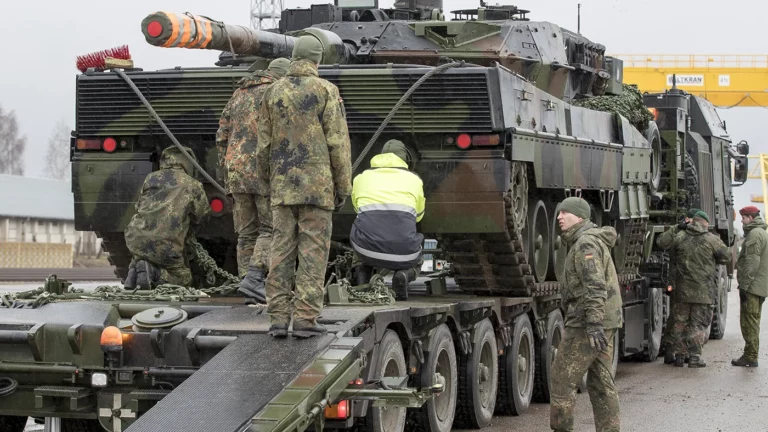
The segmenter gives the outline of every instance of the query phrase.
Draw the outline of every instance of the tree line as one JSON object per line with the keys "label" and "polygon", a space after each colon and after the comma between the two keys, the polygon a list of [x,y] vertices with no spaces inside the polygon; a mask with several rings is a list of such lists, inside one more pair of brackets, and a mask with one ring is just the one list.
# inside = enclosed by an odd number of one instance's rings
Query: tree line
{"label": "tree line", "polygon": [[[4,110],[0,105],[0,174],[6,174],[22,176],[25,174],[25,152],[27,145],[27,137],[21,133],[15,111]],[[45,166],[42,176],[49,178],[63,180],[69,180],[71,171],[70,160],[70,128],[62,119],[54,127],[49,138],[45,159]]]}

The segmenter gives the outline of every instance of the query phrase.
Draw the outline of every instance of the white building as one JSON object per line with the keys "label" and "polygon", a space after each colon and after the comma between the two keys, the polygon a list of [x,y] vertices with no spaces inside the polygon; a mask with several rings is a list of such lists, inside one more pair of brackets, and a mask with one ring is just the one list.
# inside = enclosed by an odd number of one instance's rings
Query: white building
{"label": "white building", "polygon": [[0,242],[45,243],[78,245],[81,253],[91,254],[96,252],[100,246],[100,240],[91,232],[77,232],[74,227],[74,199],[71,188],[71,182],[67,181],[6,175],[0,175]]}

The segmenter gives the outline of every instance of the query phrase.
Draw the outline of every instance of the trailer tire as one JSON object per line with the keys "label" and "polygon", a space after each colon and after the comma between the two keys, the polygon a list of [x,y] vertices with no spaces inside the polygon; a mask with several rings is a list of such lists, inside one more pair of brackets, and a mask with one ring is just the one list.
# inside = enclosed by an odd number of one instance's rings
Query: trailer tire
{"label": "trailer tire", "polygon": [[556,355],[559,344],[564,334],[564,321],[560,310],[556,310],[548,315],[546,330],[546,338],[537,341],[535,355],[536,353],[535,380],[533,399],[535,402],[546,403],[550,402],[550,387],[551,367]]}
{"label": "trailer tire", "polygon": [[505,398],[496,402],[502,412],[513,415],[522,415],[529,407],[533,396],[535,359],[535,346],[532,327],[528,315],[522,315],[516,319],[513,332],[512,345],[506,349],[504,354],[500,359],[499,370],[504,369],[504,381],[500,379],[499,386],[505,386],[504,392]]}
{"label": "trailer tire", "polygon": [[725,336],[725,331],[728,307],[728,293],[730,285],[730,279],[728,275],[726,267],[723,264],[718,267],[718,281],[713,316],[709,338],[711,339],[720,340]]}
{"label": "trailer tire", "polygon": [[455,415],[457,398],[457,360],[451,333],[447,325],[441,324],[433,332],[430,338],[424,364],[421,369],[420,380],[422,387],[430,387],[436,382],[436,374],[440,373],[445,386],[442,393],[429,399],[420,409],[415,410],[414,414],[415,425],[409,425],[408,430],[414,430],[432,432],[447,432],[451,431]]}
{"label": "trailer tire", "polygon": [[23,416],[0,416],[0,431],[17,432],[23,432],[26,426],[29,417]]}
{"label": "trailer tire", "polygon": [[103,432],[104,430],[98,420],[75,419],[71,419],[61,418],[61,432]]}
{"label": "trailer tire", "polygon": [[[388,376],[406,376],[408,373],[402,344],[396,332],[392,330],[386,330],[381,340],[378,350],[377,370],[372,375],[371,379],[378,379]],[[364,422],[358,430],[362,432],[404,432],[406,417],[406,408],[391,408],[387,409],[381,408],[374,408],[370,402]]]}
{"label": "trailer tire", "polygon": [[659,354],[663,332],[663,323],[664,303],[663,294],[660,288],[651,288],[646,310],[646,314],[645,335],[647,339],[647,345],[643,353],[643,360],[647,362],[651,362],[655,361]]}
{"label": "trailer tire", "polygon": [[456,417],[454,421],[454,426],[468,428],[482,428],[490,424],[494,413],[497,398],[498,376],[498,352],[496,338],[493,327],[489,319],[485,319],[475,326],[472,343],[472,350],[469,354],[458,356],[458,391]]}

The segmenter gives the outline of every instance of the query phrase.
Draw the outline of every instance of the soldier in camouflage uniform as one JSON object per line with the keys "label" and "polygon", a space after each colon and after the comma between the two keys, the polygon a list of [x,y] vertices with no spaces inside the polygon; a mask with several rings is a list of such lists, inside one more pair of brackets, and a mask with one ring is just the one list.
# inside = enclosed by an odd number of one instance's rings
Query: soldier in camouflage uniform
{"label": "soldier in camouflage uniform", "polygon": [[739,287],[740,305],[740,318],[741,330],[745,343],[743,354],[740,358],[732,360],[733,366],[750,367],[758,367],[759,337],[762,305],[768,293],[768,232],[766,232],[767,225],[760,216],[759,209],[753,206],[749,206],[740,210],[744,231],[744,241],[741,247],[737,263],[737,278]]}
{"label": "soldier in camouflage uniform", "polygon": [[668,323],[672,328],[673,347],[675,354],[675,366],[683,367],[686,355],[690,356],[689,367],[694,368],[706,367],[706,362],[701,358],[702,348],[706,335],[706,331],[711,322],[712,316],[711,305],[715,303],[713,294],[716,290],[716,264],[726,264],[732,255],[720,238],[708,231],[709,219],[706,213],[698,210],[690,224],[681,223],[664,232],[657,240],[657,245],[664,250],[673,249],[676,257],[676,285],[673,292],[675,297],[673,315],[674,321]]}
{"label": "soldier in camouflage uniform", "polygon": [[270,191],[273,221],[273,234],[270,270],[266,283],[267,303],[271,321],[270,334],[277,337],[286,337],[290,319],[294,314],[293,337],[309,337],[326,332],[316,320],[322,309],[324,294],[324,280],[330,247],[332,212],[341,208],[351,193],[351,156],[350,143],[342,100],[336,86],[318,77],[317,68],[323,56],[322,44],[313,36],[301,36],[294,45],[293,60],[285,77],[271,86],[265,93],[260,110],[257,167],[261,187]]}
{"label": "soldier in camouflage uniform", "polygon": [[238,83],[239,87],[223,110],[216,138],[220,167],[226,174],[226,187],[234,198],[233,218],[235,231],[238,235],[237,252],[238,270],[239,276],[243,278],[238,291],[248,298],[247,303],[255,301],[266,303],[266,298],[264,285],[265,275],[269,268],[268,257],[272,234],[271,210],[267,196],[257,192],[256,159],[255,155],[258,138],[258,110],[264,93],[271,84],[284,76],[290,63],[289,59],[279,58],[271,62],[266,71],[257,71],[250,76],[244,78]]}
{"label": "soldier in camouflage uniform", "polygon": [[[201,183],[193,177],[193,165],[181,152],[177,147],[172,146],[164,150],[161,156],[160,169],[149,174],[143,184],[134,215],[124,231],[126,244],[133,255],[125,285],[128,289],[137,286],[146,289],[165,283],[187,286],[192,284],[192,276],[185,253],[185,240],[188,235],[194,235],[192,230],[204,223],[210,214],[208,200]],[[190,148],[184,147],[185,151],[196,159]]]}
{"label": "soldier in camouflage uniform", "polygon": [[565,334],[552,366],[550,427],[556,431],[572,431],[577,384],[587,372],[588,391],[593,409],[596,432],[620,431],[619,399],[612,372],[615,333],[623,324],[621,295],[616,270],[610,254],[617,238],[616,230],[611,227],[599,227],[591,222],[589,204],[581,198],[571,197],[564,200],[560,205],[557,219],[563,232],[561,237],[569,247],[565,262],[565,279],[563,291],[563,306],[565,310]]}
{"label": "soldier in camouflage uniform", "polygon": [[[672,337],[672,325],[670,325],[674,320],[674,295],[671,295],[669,306],[670,310],[665,329],[660,346],[660,352],[664,357],[664,364],[670,364],[674,363],[675,356],[675,352],[672,348],[675,341]],[[683,219],[684,224],[689,224],[696,213],[700,211],[699,209],[691,208],[686,213]],[[670,253],[670,271],[672,275],[674,275],[675,267],[675,257],[674,253]],[[684,236],[685,234],[681,230],[676,236]],[[673,293],[674,291],[674,286],[683,281],[673,283]]]}

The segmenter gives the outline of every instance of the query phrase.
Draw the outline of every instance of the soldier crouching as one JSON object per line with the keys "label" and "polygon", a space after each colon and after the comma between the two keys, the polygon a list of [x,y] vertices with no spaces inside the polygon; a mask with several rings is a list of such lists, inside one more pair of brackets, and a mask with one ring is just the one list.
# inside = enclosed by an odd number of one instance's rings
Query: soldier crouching
{"label": "soldier crouching", "polygon": [[561,202],[557,219],[563,232],[561,237],[569,247],[565,265],[565,282],[563,292],[563,305],[566,310],[565,321],[565,334],[552,366],[550,427],[556,431],[573,431],[573,413],[576,397],[577,384],[587,372],[588,391],[594,414],[596,432],[620,431],[619,399],[612,372],[614,349],[614,336],[623,323],[621,308],[622,304],[617,275],[610,251],[617,239],[616,231],[611,227],[598,227],[589,220],[590,210],[589,204],[581,198],[571,197]]}

